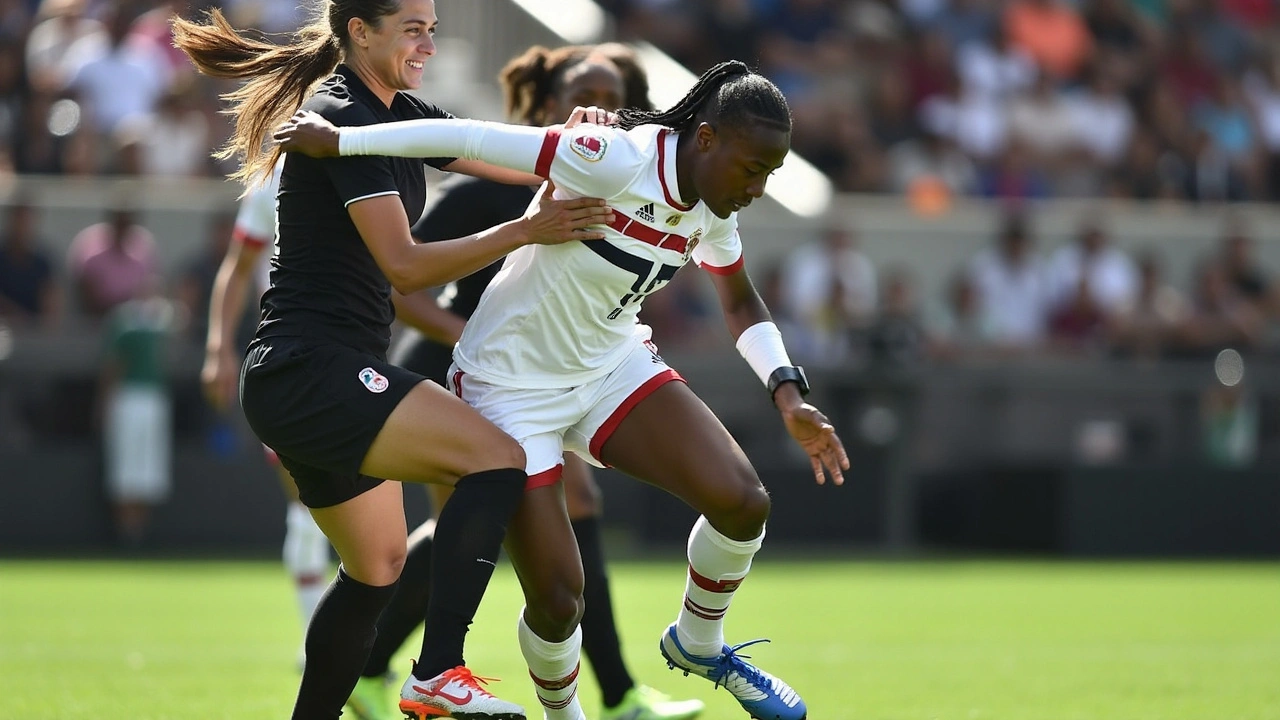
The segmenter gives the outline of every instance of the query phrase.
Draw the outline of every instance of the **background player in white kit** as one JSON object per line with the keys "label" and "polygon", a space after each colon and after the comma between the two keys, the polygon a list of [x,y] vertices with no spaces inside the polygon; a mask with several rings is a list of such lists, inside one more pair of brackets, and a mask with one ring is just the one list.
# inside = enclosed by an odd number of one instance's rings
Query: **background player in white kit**
{"label": "background player in white kit", "polygon": [[750,715],[763,720],[802,720],[807,706],[786,683],[749,663],[722,639],[723,618],[762,541],[771,500],[743,453],[714,415],[663,361],[636,318],[642,298],[663,286],[690,258],[711,272],[738,349],[767,386],[787,428],[808,454],[819,484],[829,471],[838,484],[849,461],[832,427],[817,409],[803,402],[808,382],[788,358],[779,333],[744,269],[734,213],[763,194],[766,177],[780,166],[789,149],[791,121],[785,98],[773,84],[737,61],[712,67],[674,108],[660,114],[621,110],[621,129],[580,124],[571,130],[527,128],[471,121],[416,121],[338,130],[319,117],[301,112],[275,134],[286,150],[317,154],[417,156],[456,155],[536,173],[553,181],[558,195],[603,197],[616,212],[605,239],[514,251],[488,288],[457,346],[451,384],[459,395],[523,446],[530,481],[506,544],[522,583],[527,603],[519,621],[519,640],[548,720],[584,718],[575,695],[580,646],[582,570],[557,480],[565,448],[677,494],[702,514],[689,538],[687,590],[678,619],[662,635],[660,650],[670,666],[707,678],[732,693]]}
{"label": "background player in white kit", "polygon": [[[250,285],[256,289],[254,304],[269,285],[270,259],[274,249],[276,233],[276,200],[283,164],[282,160],[276,164],[268,178],[249,187],[239,204],[231,242],[219,267],[210,298],[206,352],[201,378],[207,401],[221,412],[237,403],[239,373],[244,351],[235,337]],[[284,564],[293,580],[300,617],[304,630],[327,585],[330,568],[329,541],[315,523],[306,507],[299,502],[296,484],[269,448],[263,446],[269,462],[277,472],[281,485],[289,499],[283,553]]]}

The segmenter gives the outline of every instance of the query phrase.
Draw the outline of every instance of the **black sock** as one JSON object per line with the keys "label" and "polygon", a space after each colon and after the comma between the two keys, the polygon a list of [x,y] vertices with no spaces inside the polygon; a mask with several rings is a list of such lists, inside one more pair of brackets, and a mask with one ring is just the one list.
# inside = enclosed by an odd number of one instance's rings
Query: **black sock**
{"label": "black sock", "polygon": [[440,515],[435,532],[430,582],[448,588],[448,592],[433,593],[428,602],[422,650],[413,673],[419,680],[426,680],[464,663],[463,652],[466,634],[492,575],[508,525],[522,498],[527,477],[523,470],[508,468],[471,474],[460,479]]}
{"label": "black sock", "polygon": [[357,681],[376,634],[375,625],[381,612],[394,592],[395,584],[379,587],[364,584],[350,577],[340,566],[338,573],[317,606],[309,623],[305,643],[306,661],[299,691],[292,716],[293,720],[330,720],[338,718]]}
{"label": "black sock", "polygon": [[598,517],[589,517],[571,522],[580,551],[584,572],[584,593],[585,611],[581,621],[582,633],[582,647],[591,665],[600,687],[604,706],[610,708],[617,706],[634,684],[623,659],[613,612],[609,585],[601,543]]}
{"label": "black sock", "polygon": [[377,677],[387,675],[392,658],[412,632],[422,623],[425,618],[431,589],[430,571],[433,548],[433,537],[431,533],[421,533],[409,547],[405,563],[396,591],[377,622],[377,635],[362,674],[367,677]]}

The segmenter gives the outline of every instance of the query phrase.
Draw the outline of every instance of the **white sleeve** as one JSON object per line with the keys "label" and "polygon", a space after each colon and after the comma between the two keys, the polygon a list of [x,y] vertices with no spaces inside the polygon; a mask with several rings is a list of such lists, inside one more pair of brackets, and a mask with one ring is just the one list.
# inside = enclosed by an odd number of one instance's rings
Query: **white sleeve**
{"label": "white sleeve", "polygon": [[453,157],[484,162],[549,178],[569,195],[609,198],[621,193],[634,179],[644,165],[643,154],[627,134],[614,128],[585,124],[568,130],[558,127],[538,128],[464,119],[426,119],[341,128],[339,144],[340,155],[377,155],[407,157]]}
{"label": "white sleeve", "polygon": [[692,259],[703,269],[716,274],[731,275],[741,270],[744,264],[743,251],[738,229],[736,212],[724,221],[716,220],[713,226],[695,247],[691,255]]}
{"label": "white sleeve", "polygon": [[274,240],[276,229],[276,196],[279,184],[278,167],[268,182],[254,185],[241,200],[235,220],[233,240],[249,246],[261,247],[271,244]]}
{"label": "white sleeve", "polygon": [[542,159],[536,173],[549,178],[569,195],[610,199],[620,194],[628,188],[644,168],[655,162],[653,158],[647,157],[629,134],[616,128],[585,123],[568,130],[549,129],[548,136],[553,132],[557,133],[554,151]]}

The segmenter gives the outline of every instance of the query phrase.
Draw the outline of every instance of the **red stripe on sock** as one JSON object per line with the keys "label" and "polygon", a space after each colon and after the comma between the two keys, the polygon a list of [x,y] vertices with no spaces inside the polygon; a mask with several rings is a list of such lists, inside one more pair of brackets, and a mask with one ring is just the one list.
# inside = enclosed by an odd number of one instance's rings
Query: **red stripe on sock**
{"label": "red stripe on sock", "polygon": [[711,621],[722,620],[725,616],[727,612],[727,608],[718,610],[699,605],[686,596],[684,606],[690,613],[702,619]]}
{"label": "red stripe on sock", "polygon": [[538,695],[539,702],[547,709],[556,710],[562,710],[568,707],[574,700],[576,696],[576,688],[567,698],[560,701],[551,701]]}
{"label": "red stripe on sock", "polygon": [[563,689],[569,686],[575,682],[579,673],[580,662],[569,675],[561,679],[549,680],[540,678],[530,671],[530,676],[536,685],[544,689],[554,691]]}
{"label": "red stripe on sock", "polygon": [[698,587],[709,592],[722,593],[732,593],[737,590],[745,578],[720,580],[713,580],[703,576],[696,572],[691,565],[688,571],[690,578],[694,583]]}

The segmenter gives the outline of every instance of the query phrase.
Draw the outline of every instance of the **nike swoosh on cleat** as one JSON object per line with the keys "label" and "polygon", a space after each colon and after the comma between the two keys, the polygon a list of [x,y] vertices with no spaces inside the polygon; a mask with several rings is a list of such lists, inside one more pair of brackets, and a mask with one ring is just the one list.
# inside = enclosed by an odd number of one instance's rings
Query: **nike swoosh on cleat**
{"label": "nike swoosh on cleat", "polygon": [[458,705],[464,705],[473,699],[473,692],[468,690],[465,696],[457,696],[451,695],[442,690],[433,690],[414,685],[412,688],[416,691],[428,697],[438,697]]}

